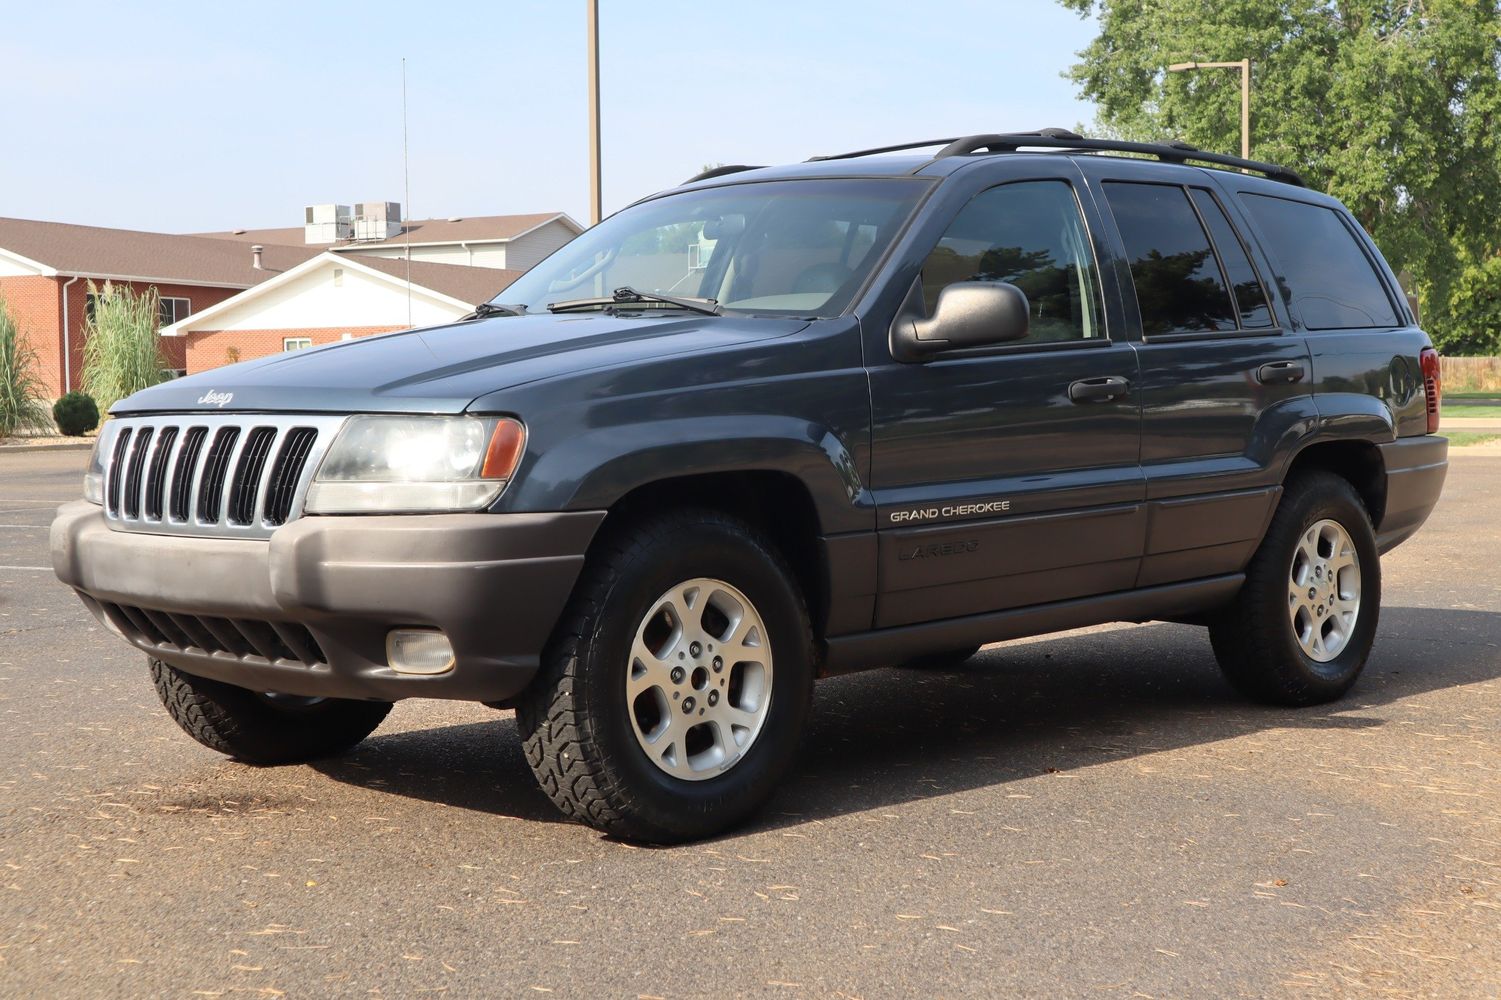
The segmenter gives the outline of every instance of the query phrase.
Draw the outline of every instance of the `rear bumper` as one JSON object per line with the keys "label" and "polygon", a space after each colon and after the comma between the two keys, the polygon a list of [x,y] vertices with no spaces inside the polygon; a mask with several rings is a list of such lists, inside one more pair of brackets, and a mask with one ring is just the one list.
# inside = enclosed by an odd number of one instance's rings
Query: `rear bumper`
{"label": "rear bumper", "polygon": [[[535,673],[543,647],[569,596],[603,512],[403,516],[309,517],[290,522],[266,540],[166,536],[110,530],[98,506],[80,501],[62,507],[50,530],[53,561],[58,578],[75,589],[104,624],[141,649],[186,672],[253,689],[299,695],[390,700],[419,696],[495,702],[519,694]],[[402,625],[442,629],[454,647],[455,665],[443,675],[398,674],[386,664],[385,635]]]}
{"label": "rear bumper", "polygon": [[1447,472],[1448,439],[1435,434],[1403,438],[1380,445],[1387,475],[1387,490],[1385,510],[1377,531],[1378,551],[1385,553],[1413,535],[1425,522],[1439,499]]}

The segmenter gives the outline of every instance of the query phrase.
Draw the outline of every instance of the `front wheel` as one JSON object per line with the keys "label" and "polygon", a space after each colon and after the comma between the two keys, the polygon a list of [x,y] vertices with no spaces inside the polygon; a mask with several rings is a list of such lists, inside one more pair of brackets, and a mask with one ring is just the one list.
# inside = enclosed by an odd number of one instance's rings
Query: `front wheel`
{"label": "front wheel", "polygon": [[773,546],[750,525],[715,511],[680,511],[617,530],[597,547],[535,679],[516,709],[527,758],[542,788],[564,813],[612,835],[663,844],[713,835],[744,820],[768,798],[791,764],[810,709],[814,659],[808,613],[792,572]]}
{"label": "front wheel", "polygon": [[1215,654],[1227,679],[1246,696],[1271,704],[1302,706],[1331,701],[1343,695],[1355,682],[1364,667],[1374,641],[1380,609],[1381,572],[1374,532],[1366,509],[1350,482],[1330,472],[1308,472],[1289,483],[1266,535],[1248,567],[1246,581],[1236,601],[1210,623],[1210,636]]}
{"label": "front wheel", "polygon": [[185,732],[206,747],[246,763],[264,765],[298,763],[339,753],[357,745],[378,727],[393,706],[388,702],[303,697],[256,692],[214,680],[190,675],[153,658],[148,663],[157,693],[171,716]]}

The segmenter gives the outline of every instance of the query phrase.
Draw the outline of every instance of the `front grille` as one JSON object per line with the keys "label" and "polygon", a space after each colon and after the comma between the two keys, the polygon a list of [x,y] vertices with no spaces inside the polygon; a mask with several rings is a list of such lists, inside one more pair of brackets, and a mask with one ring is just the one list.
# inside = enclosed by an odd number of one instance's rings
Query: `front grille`
{"label": "front grille", "polygon": [[99,605],[104,615],[128,639],[137,644],[170,652],[225,654],[249,661],[292,663],[310,667],[327,665],[327,659],[318,641],[306,627],[298,623],[236,619],[169,612],[101,601]]}
{"label": "front grille", "polygon": [[169,416],[116,418],[107,423],[101,453],[109,457],[105,471],[105,511],[111,526],[119,530],[232,537],[267,537],[276,527],[298,517],[309,481],[344,417],[255,414],[194,414]]}

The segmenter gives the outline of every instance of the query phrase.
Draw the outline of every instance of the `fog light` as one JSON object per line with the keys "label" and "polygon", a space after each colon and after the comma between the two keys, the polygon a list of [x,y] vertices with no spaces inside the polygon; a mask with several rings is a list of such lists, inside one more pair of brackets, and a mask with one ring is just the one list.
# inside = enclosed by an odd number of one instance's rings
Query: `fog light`
{"label": "fog light", "polygon": [[392,669],[400,673],[430,675],[440,674],[452,669],[454,662],[453,648],[446,635],[440,631],[421,629],[397,629],[388,633],[386,647],[388,662]]}

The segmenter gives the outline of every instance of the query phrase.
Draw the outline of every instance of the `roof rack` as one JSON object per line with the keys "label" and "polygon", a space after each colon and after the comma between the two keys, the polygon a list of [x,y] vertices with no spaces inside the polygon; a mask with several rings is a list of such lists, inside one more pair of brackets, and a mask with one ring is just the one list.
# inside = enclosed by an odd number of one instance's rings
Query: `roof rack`
{"label": "roof rack", "polygon": [[684,185],[725,175],[755,169],[762,169],[761,165],[732,164],[734,165],[720,165],[703,171],[682,182]]}
{"label": "roof rack", "polygon": [[809,162],[853,158],[882,153],[942,145],[933,160],[981,152],[1010,153],[1023,149],[1067,149],[1091,152],[1123,152],[1152,156],[1164,162],[1179,163],[1207,163],[1253,171],[1270,179],[1303,187],[1308,186],[1299,174],[1278,165],[1201,150],[1184,142],[1148,143],[1088,138],[1062,128],[1048,128],[1030,132],[985,134],[902,144],[811,158]]}

